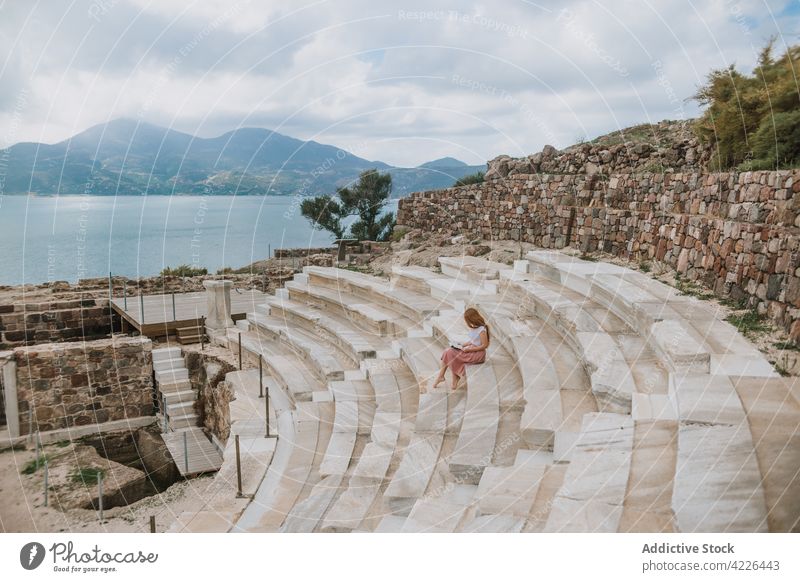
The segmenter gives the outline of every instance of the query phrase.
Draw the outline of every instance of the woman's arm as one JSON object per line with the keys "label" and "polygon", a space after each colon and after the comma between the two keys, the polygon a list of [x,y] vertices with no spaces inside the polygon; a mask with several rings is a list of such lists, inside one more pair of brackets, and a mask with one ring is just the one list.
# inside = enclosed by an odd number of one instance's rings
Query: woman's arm
{"label": "woman's arm", "polygon": [[480,334],[479,337],[481,344],[477,346],[470,344],[463,347],[462,351],[467,352],[471,352],[480,351],[484,350],[488,348],[488,338],[487,333],[484,329]]}

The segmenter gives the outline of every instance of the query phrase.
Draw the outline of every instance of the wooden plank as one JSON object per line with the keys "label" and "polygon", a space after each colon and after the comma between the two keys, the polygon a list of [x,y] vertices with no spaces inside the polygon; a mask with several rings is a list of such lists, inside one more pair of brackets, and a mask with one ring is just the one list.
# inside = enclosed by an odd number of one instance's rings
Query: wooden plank
{"label": "wooden plank", "polygon": [[[112,309],[143,335],[153,338],[162,337],[175,334],[178,328],[187,327],[198,327],[207,313],[206,293],[202,292],[174,293],[175,305],[173,318],[173,294],[160,294],[140,296],[128,296],[126,310],[124,306],[125,302],[124,298],[112,298],[111,303]],[[241,292],[231,291],[231,316],[234,321],[245,318],[248,311],[254,311],[256,306],[264,302],[266,295],[258,290],[245,290]],[[144,322],[142,322],[141,302],[144,303]]]}
{"label": "wooden plank", "polygon": [[[187,476],[205,472],[218,471],[222,464],[222,456],[208,439],[202,429],[198,427],[193,427],[188,429],[161,434],[163,439],[182,476]],[[186,451],[184,451],[184,434],[186,434]],[[186,465],[186,459],[188,455],[188,471]]]}

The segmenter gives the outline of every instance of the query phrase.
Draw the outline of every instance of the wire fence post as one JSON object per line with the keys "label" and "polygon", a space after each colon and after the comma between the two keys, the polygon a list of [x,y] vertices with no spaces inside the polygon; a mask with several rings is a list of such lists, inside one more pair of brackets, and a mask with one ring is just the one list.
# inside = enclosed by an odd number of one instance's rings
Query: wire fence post
{"label": "wire fence post", "polygon": [[238,356],[239,370],[242,370],[242,332],[239,332],[238,337]]}
{"label": "wire fence post", "polygon": [[44,506],[47,507],[49,499],[49,468],[47,458],[44,461]]}
{"label": "wire fence post", "polygon": [[263,398],[263,361],[261,356],[259,353],[259,398]]}
{"label": "wire fence post", "polygon": [[265,438],[271,438],[270,431],[269,405],[269,386],[266,387],[265,402],[265,419],[266,427]]}
{"label": "wire fence post", "polygon": [[126,280],[123,280],[123,301],[124,305],[123,306],[125,311],[127,311],[127,293]]}
{"label": "wire fence post", "polygon": [[102,471],[98,471],[98,498],[99,514],[99,518],[102,523],[103,520],[103,513],[104,509],[103,504],[103,475]]}
{"label": "wire fence post", "polygon": [[36,447],[35,451],[36,455],[35,464],[37,472],[40,467],[41,445],[41,440],[39,432],[37,430],[36,437]]}
{"label": "wire fence post", "polygon": [[139,294],[140,304],[140,318],[141,324],[144,324],[145,320],[144,303],[143,295],[141,293],[141,289],[140,291],[140,296]]}
{"label": "wire fence post", "polygon": [[110,304],[113,297],[113,289],[112,274],[113,273],[109,272],[108,283],[109,281],[109,302]]}
{"label": "wire fence post", "polygon": [[183,434],[184,456],[185,474],[189,474],[189,466],[188,443],[188,435],[186,431],[184,431]]}
{"label": "wire fence post", "polygon": [[175,293],[173,292],[171,293],[172,303],[173,321],[177,321],[176,314],[176,308]]}
{"label": "wire fence post", "polygon": [[242,486],[241,460],[240,453],[240,439],[238,433],[235,437],[235,451],[236,457],[237,479],[237,497],[243,497]]}
{"label": "wire fence post", "polygon": [[152,515],[149,517],[150,533],[156,533],[156,522],[155,517],[156,516]]}

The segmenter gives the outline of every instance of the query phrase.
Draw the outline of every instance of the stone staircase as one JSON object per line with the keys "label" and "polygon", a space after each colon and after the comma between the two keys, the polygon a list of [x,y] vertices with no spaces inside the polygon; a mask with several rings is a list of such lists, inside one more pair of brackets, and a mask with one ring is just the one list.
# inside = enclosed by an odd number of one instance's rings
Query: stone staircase
{"label": "stone staircase", "polygon": [[[414,267],[394,267],[389,280],[336,268],[308,267],[226,335],[229,348],[253,368],[261,361],[267,375],[279,438],[253,499],[226,517],[230,531],[337,532],[437,532],[798,531],[800,512],[795,476],[800,466],[800,387],[793,379],[781,378],[758,351],[708,306],[630,269],[539,250],[510,266],[472,257],[440,258],[440,271]],[[467,367],[465,390],[429,389],[442,349],[464,333],[461,315],[466,305],[476,305],[488,320],[493,340],[485,363]]]}
{"label": "stone staircase", "polygon": [[222,463],[222,456],[198,425],[200,420],[196,410],[196,393],[191,384],[181,349],[177,347],[155,348],[152,353],[156,389],[161,413],[162,437],[182,476],[190,476],[219,470]]}
{"label": "stone staircase", "polygon": [[198,425],[199,418],[195,411],[196,395],[189,380],[189,374],[179,347],[153,349],[153,364],[157,393],[159,399],[162,416],[166,421],[167,432]]}
{"label": "stone staircase", "polygon": [[[264,397],[259,397],[260,389],[257,369],[232,372],[226,375],[226,381],[230,384],[234,397],[230,405],[231,431],[223,452],[223,461],[211,485],[204,493],[205,505],[201,508],[180,513],[167,531],[174,532],[226,532],[234,525],[261,485],[276,449],[277,439],[265,437],[265,422],[266,406]],[[288,409],[287,403],[280,400],[280,392],[274,389],[273,393],[277,398],[270,401],[270,416],[272,427],[276,427],[277,415]],[[242,480],[242,496],[237,495],[238,483],[235,440],[238,434],[239,439]],[[268,385],[274,383],[272,376],[263,376],[263,382]]]}

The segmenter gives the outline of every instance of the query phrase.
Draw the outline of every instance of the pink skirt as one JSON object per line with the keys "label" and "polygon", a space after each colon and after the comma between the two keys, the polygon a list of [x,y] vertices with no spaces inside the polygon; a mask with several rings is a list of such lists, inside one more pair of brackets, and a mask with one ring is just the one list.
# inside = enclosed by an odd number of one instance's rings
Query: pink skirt
{"label": "pink skirt", "polygon": [[477,364],[485,362],[486,351],[482,350],[473,352],[466,352],[449,347],[442,354],[441,359],[450,369],[456,376],[462,376],[464,372],[465,364]]}

